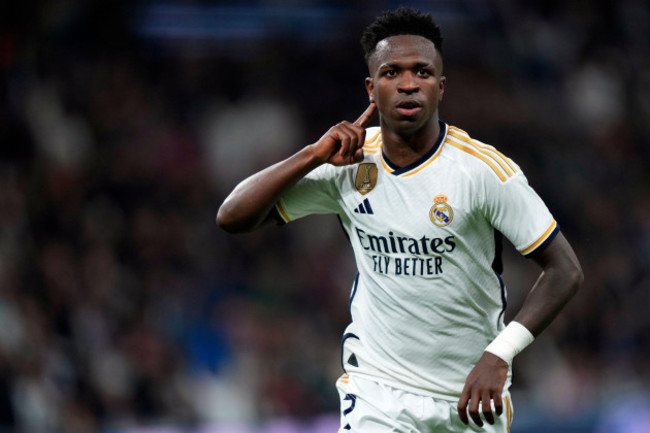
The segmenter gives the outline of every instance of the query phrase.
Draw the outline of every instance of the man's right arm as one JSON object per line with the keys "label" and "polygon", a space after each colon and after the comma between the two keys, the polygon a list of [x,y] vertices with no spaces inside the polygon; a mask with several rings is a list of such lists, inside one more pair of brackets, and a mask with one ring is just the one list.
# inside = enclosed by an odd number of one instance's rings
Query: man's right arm
{"label": "man's right arm", "polygon": [[237,185],[219,208],[216,219],[218,226],[230,233],[243,233],[252,231],[270,224],[274,221],[271,211],[280,197],[305,175],[323,163],[317,157],[311,145],[304,148],[289,158],[273,165],[249,177]]}
{"label": "man's right arm", "polygon": [[233,190],[220,207],[216,219],[217,225],[226,231],[232,233],[241,233],[250,232],[272,223],[274,219],[271,212],[276,202],[302,178],[317,167],[325,163],[336,165],[348,165],[362,160],[365,135],[365,127],[374,112],[375,104],[371,103],[364,113],[353,123],[344,121],[331,128],[315,143],[307,146],[285,160],[275,164],[245,179]]}

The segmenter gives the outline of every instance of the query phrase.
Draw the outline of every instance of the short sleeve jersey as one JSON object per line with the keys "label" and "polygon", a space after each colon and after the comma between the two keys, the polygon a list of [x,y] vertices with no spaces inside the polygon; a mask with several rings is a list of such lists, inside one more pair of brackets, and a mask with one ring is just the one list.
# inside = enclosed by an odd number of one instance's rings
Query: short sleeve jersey
{"label": "short sleeve jersey", "polygon": [[559,230],[553,217],[516,164],[493,147],[473,139],[464,131],[441,122],[441,133],[431,151],[410,166],[396,167],[382,154],[382,135],[379,127],[367,128],[363,162],[343,167],[323,165],[311,172],[278,201],[276,208],[286,223],[310,214],[334,213],[338,215],[352,245],[358,270],[350,296],[351,321],[343,337],[343,364],[347,372],[434,397],[452,400],[459,398],[466,378],[486,347],[502,329],[506,298],[505,287],[495,264],[499,259],[498,236],[503,233],[524,256],[540,252]]}

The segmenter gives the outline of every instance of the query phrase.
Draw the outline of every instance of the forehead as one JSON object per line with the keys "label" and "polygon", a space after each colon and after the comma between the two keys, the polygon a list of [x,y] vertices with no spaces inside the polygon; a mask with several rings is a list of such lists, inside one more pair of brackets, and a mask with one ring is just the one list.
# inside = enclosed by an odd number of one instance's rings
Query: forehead
{"label": "forehead", "polygon": [[397,63],[416,60],[419,62],[432,63],[436,63],[441,60],[433,42],[424,37],[416,35],[397,35],[383,39],[377,43],[375,51],[369,59],[369,66],[372,71],[384,64]]}

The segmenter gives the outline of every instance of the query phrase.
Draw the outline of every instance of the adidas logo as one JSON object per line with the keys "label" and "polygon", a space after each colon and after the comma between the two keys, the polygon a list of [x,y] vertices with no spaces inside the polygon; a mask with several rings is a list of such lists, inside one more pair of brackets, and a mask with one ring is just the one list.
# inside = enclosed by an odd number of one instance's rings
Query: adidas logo
{"label": "adidas logo", "polygon": [[369,201],[366,197],[362,203],[357,206],[354,210],[355,213],[366,214],[374,214],[374,211],[373,211]]}

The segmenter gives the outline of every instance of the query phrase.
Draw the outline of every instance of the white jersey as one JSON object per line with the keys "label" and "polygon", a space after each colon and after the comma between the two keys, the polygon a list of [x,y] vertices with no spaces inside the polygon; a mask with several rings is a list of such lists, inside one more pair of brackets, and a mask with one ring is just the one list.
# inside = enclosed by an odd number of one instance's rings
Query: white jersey
{"label": "white jersey", "polygon": [[277,203],[276,208],[286,222],[311,214],[334,213],[338,215],[353,247],[358,271],[350,298],[351,322],[343,337],[343,368],[351,375],[361,375],[396,387],[455,401],[460,395],[466,378],[486,347],[502,329],[507,294],[495,262],[500,261],[497,231],[505,235],[522,254],[530,255],[541,250],[559,232],[555,220],[516,164],[494,148],[469,137],[466,132],[441,122],[441,131],[438,141],[428,154],[409,166],[399,168],[390,163],[382,153],[381,128],[367,128],[363,162],[341,168],[326,164],[312,171]]}

